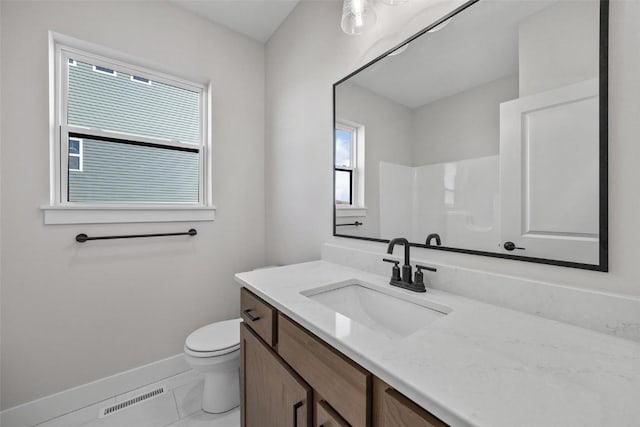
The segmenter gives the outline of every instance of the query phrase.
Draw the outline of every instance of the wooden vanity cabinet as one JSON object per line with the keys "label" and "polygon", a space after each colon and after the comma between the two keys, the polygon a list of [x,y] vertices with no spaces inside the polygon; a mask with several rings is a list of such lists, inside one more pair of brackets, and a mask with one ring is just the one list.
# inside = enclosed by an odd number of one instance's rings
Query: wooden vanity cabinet
{"label": "wooden vanity cabinet", "polygon": [[312,427],[312,389],[267,346],[258,337],[250,328],[243,324],[241,328],[241,423],[243,427]]}
{"label": "wooden vanity cabinet", "polygon": [[274,308],[246,289],[242,287],[240,300],[241,308],[241,316],[245,324],[250,325],[251,329],[259,336],[270,346],[275,346],[276,342],[276,324],[277,312]]}
{"label": "wooden vanity cabinet", "polygon": [[334,410],[352,426],[357,427],[367,427],[371,425],[370,418],[371,401],[370,396],[372,375],[367,371],[329,346],[283,315],[278,314],[278,354],[318,392]]}
{"label": "wooden vanity cabinet", "polygon": [[375,377],[373,386],[374,412],[373,416],[374,420],[373,427],[447,427],[447,425],[437,418],[398,392],[387,384]]}
{"label": "wooden vanity cabinet", "polygon": [[430,427],[447,427],[444,423],[414,403],[363,368],[247,290],[242,288],[241,305],[244,322],[241,326],[241,423],[242,427]]}
{"label": "wooden vanity cabinet", "polygon": [[315,419],[313,425],[315,427],[350,427],[350,424],[343,418],[331,407],[327,401],[321,398],[316,399],[314,413],[315,411]]}

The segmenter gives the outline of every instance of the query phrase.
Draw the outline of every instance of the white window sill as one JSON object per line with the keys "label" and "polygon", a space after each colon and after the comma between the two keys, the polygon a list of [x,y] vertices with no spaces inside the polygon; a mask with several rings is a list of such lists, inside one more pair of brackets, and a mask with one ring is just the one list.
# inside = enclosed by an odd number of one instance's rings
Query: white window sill
{"label": "white window sill", "polygon": [[340,218],[353,217],[367,217],[367,207],[340,207],[336,206],[335,210],[336,214],[336,217]]}
{"label": "white window sill", "polygon": [[114,206],[110,207],[100,206],[62,206],[46,205],[41,207],[44,213],[44,224],[96,224],[119,223],[167,222],[215,221],[215,207],[189,206]]}

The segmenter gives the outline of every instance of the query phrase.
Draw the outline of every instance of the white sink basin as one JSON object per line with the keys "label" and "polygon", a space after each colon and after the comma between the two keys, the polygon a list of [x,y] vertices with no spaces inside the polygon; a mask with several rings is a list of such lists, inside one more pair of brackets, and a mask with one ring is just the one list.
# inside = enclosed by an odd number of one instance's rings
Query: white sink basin
{"label": "white sink basin", "polygon": [[408,296],[402,295],[390,295],[396,291],[391,290],[387,293],[368,286],[364,282],[352,281],[346,283],[308,290],[301,294],[333,310],[343,316],[385,335],[389,338],[394,339],[408,336],[425,326],[448,314],[451,310],[445,307],[423,301],[410,301]]}

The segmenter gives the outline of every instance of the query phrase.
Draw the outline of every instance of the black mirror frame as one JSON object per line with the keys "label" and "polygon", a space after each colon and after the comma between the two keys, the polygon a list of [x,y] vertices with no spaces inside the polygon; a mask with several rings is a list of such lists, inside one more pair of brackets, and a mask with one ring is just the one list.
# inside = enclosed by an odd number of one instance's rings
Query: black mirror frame
{"label": "black mirror frame", "polygon": [[[409,246],[445,251],[544,264],[603,272],[609,272],[608,241],[608,76],[609,12],[609,0],[600,0],[599,69],[599,264],[593,264],[581,263],[482,251],[440,246],[430,246],[411,242]],[[409,38],[333,84],[333,125],[335,129],[336,117],[336,87],[358,73],[384,58],[390,53],[404,46],[450,18],[460,13],[480,0],[470,0]],[[389,243],[389,240],[376,238],[345,235],[337,233],[337,227],[335,201],[335,173],[333,173],[332,203],[333,207],[333,236],[384,243]],[[333,136],[333,163],[335,166],[335,130]]]}

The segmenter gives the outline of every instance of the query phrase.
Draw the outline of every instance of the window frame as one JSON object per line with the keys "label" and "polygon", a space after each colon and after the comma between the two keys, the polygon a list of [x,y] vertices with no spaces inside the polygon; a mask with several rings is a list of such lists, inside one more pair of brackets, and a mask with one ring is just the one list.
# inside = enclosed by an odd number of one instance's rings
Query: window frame
{"label": "window frame", "polygon": [[352,135],[351,154],[351,167],[336,166],[334,156],[334,173],[339,170],[346,171],[351,171],[351,204],[337,204],[335,198],[335,176],[334,179],[334,205],[337,217],[366,217],[367,211],[365,204],[365,126],[358,123],[343,119],[335,120],[334,133],[334,154],[336,150],[336,142],[335,131],[340,130],[348,132]]}
{"label": "window frame", "polygon": [[351,150],[350,157],[351,166],[340,165],[336,165],[334,160],[334,174],[338,171],[349,172],[350,176],[350,204],[338,204],[334,198],[334,202],[337,207],[346,208],[355,207],[358,199],[357,194],[358,191],[356,183],[357,179],[357,172],[358,160],[357,156],[358,134],[358,128],[341,122],[335,124],[334,135],[334,150],[336,150],[337,138],[335,136],[335,132],[338,130],[349,133],[351,136],[350,146]]}
{"label": "window frame", "polygon": [[350,188],[349,189],[349,203],[342,203],[338,204],[337,202],[335,203],[337,207],[341,207],[346,208],[355,206],[354,205],[354,169],[350,168],[339,167],[335,166],[334,168],[335,180],[337,184],[337,172],[349,172],[349,178],[350,182],[349,183]]}
{"label": "window frame", "polygon": [[[50,85],[50,199],[48,205],[43,206],[46,224],[145,222],[186,221],[210,221],[215,219],[215,207],[213,203],[211,183],[212,166],[211,147],[211,82],[203,80],[189,80],[166,73],[161,67],[112,50],[50,31],[49,71]],[[128,74],[165,84],[200,93],[200,136],[198,144],[71,125],[67,124],[68,69],[70,65],[70,59]],[[68,182],[69,176],[68,163],[69,149],[68,144],[69,138],[83,138],[110,139],[150,145],[196,150],[199,157],[198,202],[73,202],[68,200]]]}

